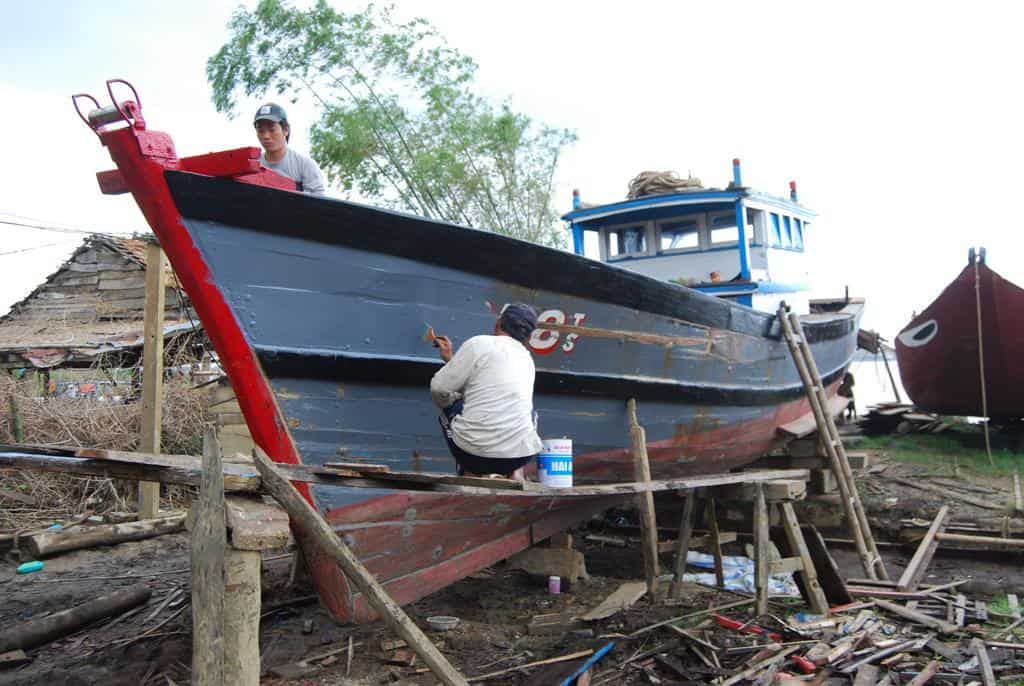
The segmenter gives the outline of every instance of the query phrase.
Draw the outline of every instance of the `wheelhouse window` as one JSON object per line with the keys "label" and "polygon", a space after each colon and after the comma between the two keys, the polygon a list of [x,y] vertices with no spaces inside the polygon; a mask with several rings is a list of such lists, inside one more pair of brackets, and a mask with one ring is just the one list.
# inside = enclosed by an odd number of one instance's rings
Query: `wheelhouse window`
{"label": "wheelhouse window", "polygon": [[783,216],[783,224],[784,228],[782,245],[787,248],[794,247],[791,218],[788,216]]}
{"label": "wheelhouse window", "polygon": [[659,252],[664,252],[684,250],[696,250],[700,248],[699,224],[694,220],[683,220],[660,223]]}
{"label": "wheelhouse window", "polygon": [[781,226],[780,217],[777,213],[771,213],[771,233],[769,239],[769,244],[773,247],[778,247],[782,246]]}
{"label": "wheelhouse window", "polygon": [[646,229],[644,225],[615,228],[608,231],[608,254],[610,258],[619,258],[629,256],[645,254],[647,250],[646,245]]}
{"label": "wheelhouse window", "polygon": [[794,247],[803,251],[804,245],[804,239],[803,234],[804,224],[800,219],[794,218],[794,226],[793,239]]}
{"label": "wheelhouse window", "polygon": [[727,215],[717,216],[712,218],[710,235],[712,245],[719,245],[738,242],[738,231],[734,218]]}

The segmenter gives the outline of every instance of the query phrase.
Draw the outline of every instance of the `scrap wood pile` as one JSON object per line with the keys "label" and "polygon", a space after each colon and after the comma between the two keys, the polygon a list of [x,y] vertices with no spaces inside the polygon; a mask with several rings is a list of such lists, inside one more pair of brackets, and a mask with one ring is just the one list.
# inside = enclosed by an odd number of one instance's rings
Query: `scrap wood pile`
{"label": "scrap wood pile", "polygon": [[868,413],[861,418],[859,425],[862,432],[867,435],[921,433],[939,433],[954,426],[937,415],[918,410],[916,406],[893,402],[888,402],[869,407]]}
{"label": "scrap wood pile", "polygon": [[[827,615],[773,614],[750,618],[738,606],[750,601],[739,601],[650,625],[627,634],[598,636],[618,641],[620,648],[605,662],[592,683],[600,683],[601,674],[642,671],[644,681],[630,683],[676,684],[687,683],[714,683],[724,686],[741,683],[895,683],[995,683],[995,679],[1024,678],[1024,643],[1013,642],[1022,622],[987,609],[983,601],[970,602],[955,590],[960,581],[907,594],[915,608],[869,594],[890,596],[897,592],[881,587],[855,589],[863,601],[832,608]],[[643,645],[636,641],[641,637],[648,639]]]}

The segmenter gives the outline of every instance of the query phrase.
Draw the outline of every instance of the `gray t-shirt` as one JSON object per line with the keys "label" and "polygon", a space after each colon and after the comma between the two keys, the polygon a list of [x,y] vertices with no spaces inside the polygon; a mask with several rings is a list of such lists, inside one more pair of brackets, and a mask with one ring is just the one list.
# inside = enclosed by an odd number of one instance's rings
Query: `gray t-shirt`
{"label": "gray t-shirt", "polygon": [[280,161],[274,163],[267,161],[265,152],[261,153],[260,162],[262,166],[272,170],[297,182],[301,191],[312,194],[324,195],[325,187],[322,173],[317,164],[310,158],[295,151],[289,147]]}

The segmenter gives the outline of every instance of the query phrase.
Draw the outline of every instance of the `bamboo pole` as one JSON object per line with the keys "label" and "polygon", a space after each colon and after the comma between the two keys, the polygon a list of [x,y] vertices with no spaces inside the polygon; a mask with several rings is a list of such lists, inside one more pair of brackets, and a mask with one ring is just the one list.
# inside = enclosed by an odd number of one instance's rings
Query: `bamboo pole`
{"label": "bamboo pole", "polygon": [[983,344],[980,286],[980,274],[977,260],[973,262],[975,283],[977,331],[979,359],[979,374],[981,391],[982,413],[984,420],[983,427],[986,452],[990,466],[994,466],[994,461],[991,450],[989,431],[989,419],[987,409],[987,399]]}
{"label": "bamboo pole", "polygon": [[872,559],[872,564],[879,578],[885,580],[889,579],[885,566],[875,542],[866,513],[857,490],[854,476],[832,415],[826,411],[827,401],[821,380],[821,376],[804,334],[799,318],[795,313],[789,312],[789,318],[792,331],[796,333],[798,338],[798,346],[802,345],[808,369],[817,383],[811,387],[819,399],[819,404],[829,438],[829,442],[837,457],[837,462],[847,482],[853,503],[854,512],[858,518],[863,537]]}
{"label": "bamboo pole", "polygon": [[846,479],[845,472],[839,462],[839,457],[829,433],[824,417],[828,414],[822,406],[809,368],[795,339],[794,328],[791,324],[784,307],[780,306],[778,313],[778,318],[786,341],[805,389],[819,429],[819,436],[828,456],[839,487],[844,512],[859,556],[866,574],[872,579],[878,578],[854,504],[854,494],[851,489],[852,483]]}

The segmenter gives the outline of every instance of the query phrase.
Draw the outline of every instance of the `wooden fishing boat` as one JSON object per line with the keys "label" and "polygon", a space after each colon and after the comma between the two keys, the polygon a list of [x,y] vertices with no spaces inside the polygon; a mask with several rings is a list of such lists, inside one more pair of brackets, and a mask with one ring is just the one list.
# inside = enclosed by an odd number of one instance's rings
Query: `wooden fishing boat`
{"label": "wooden fishing boat", "polygon": [[[97,174],[104,193],[131,192],[163,247],[219,355],[255,442],[277,462],[312,464],[363,459],[403,470],[452,473],[455,468],[440,434],[427,383],[441,363],[423,335],[429,325],[459,342],[491,329],[495,308],[512,300],[532,303],[542,315],[530,344],[537,363],[535,402],[542,436],[573,438],[577,484],[632,481],[625,401],[636,398],[655,479],[724,472],[752,461],[771,447],[778,428],[810,412],[775,316],[726,300],[580,256],[482,231],[298,192],[291,181],[259,166],[255,147],[179,159],[170,136],[147,129],[136,97],[82,116],[110,152],[118,170]],[[628,498],[620,495],[581,498],[473,496],[299,485],[302,490],[400,604],[413,601]],[[854,351],[860,308],[853,304],[843,311],[806,316],[803,326],[826,384],[833,393]],[[302,542],[319,594],[338,619],[362,621],[373,613],[330,561]]]}
{"label": "wooden fishing boat", "polygon": [[920,409],[940,414],[983,417],[986,413],[982,405],[982,382],[985,386],[988,417],[1000,419],[1017,419],[1024,416],[1024,403],[1020,391],[1024,382],[1024,365],[1021,361],[1021,353],[1024,348],[1024,290],[987,267],[984,248],[977,253],[971,248],[967,265],[927,308],[911,320],[896,337],[896,351],[902,384],[913,401]]}

